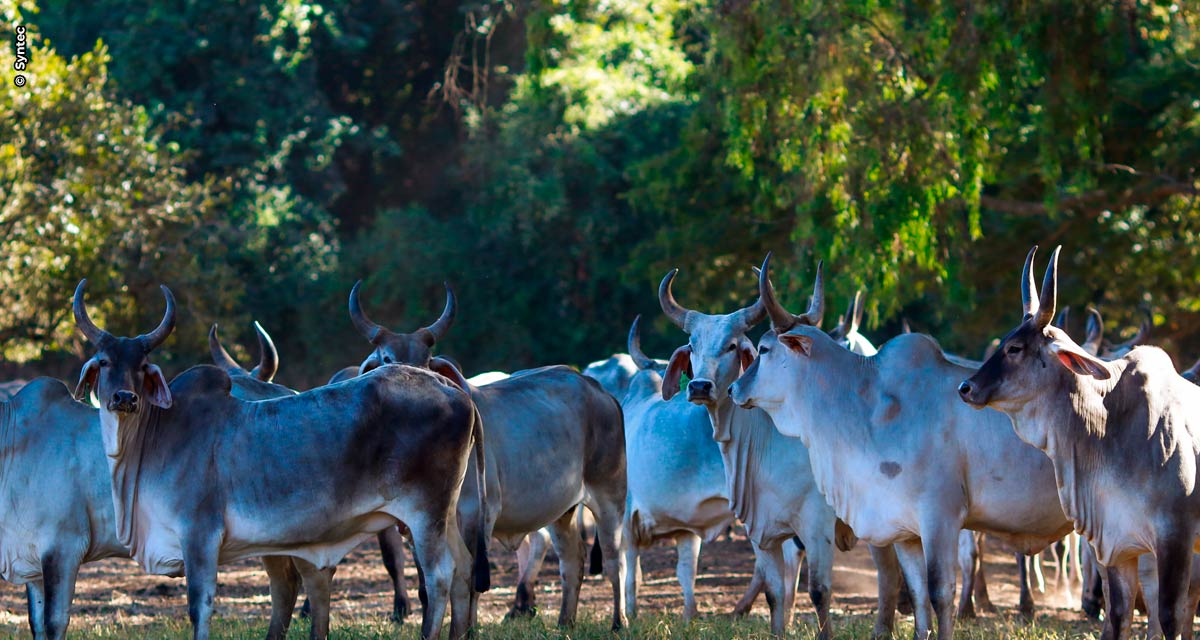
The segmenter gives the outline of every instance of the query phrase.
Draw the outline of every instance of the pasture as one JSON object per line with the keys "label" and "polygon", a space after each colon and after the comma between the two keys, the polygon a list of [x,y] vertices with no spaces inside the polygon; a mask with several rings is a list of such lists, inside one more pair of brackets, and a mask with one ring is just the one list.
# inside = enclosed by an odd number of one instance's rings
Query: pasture
{"label": "pasture", "polygon": [[[706,546],[700,558],[701,575],[696,590],[702,617],[685,625],[678,614],[683,602],[674,576],[675,554],[671,547],[656,546],[643,557],[645,581],[640,591],[643,614],[619,637],[655,639],[769,638],[766,605],[760,596],[749,619],[736,620],[727,615],[749,580],[752,563],[750,544],[738,532],[731,540],[720,539]],[[190,638],[184,580],[145,575],[129,560],[109,560],[83,566],[69,636],[85,640],[144,638],[170,640]],[[533,620],[502,621],[513,595],[517,569],[511,554],[495,553],[494,589],[480,600],[482,624],[476,633],[480,639],[517,640],[540,638],[599,640],[615,638],[604,616],[608,596],[597,576],[585,580],[579,622],[573,629],[558,629],[554,623],[560,594],[556,560],[551,552],[542,571],[538,594],[540,615]],[[1077,585],[1069,596],[1056,588],[1050,566],[1046,567],[1046,594],[1035,594],[1039,609],[1035,622],[1027,623],[1016,614],[1017,592],[1015,570],[1008,554],[988,553],[986,567],[991,598],[1001,611],[959,625],[957,637],[970,639],[1064,640],[1099,637],[1099,624],[1086,619],[1077,607]],[[331,637],[348,640],[413,639],[419,636],[419,612],[400,628],[387,621],[391,594],[375,542],[356,549],[340,566],[336,579]],[[260,639],[265,631],[269,603],[265,574],[256,560],[227,567],[220,576],[214,637],[225,640]],[[870,637],[875,601],[874,568],[862,545],[848,553],[839,553],[835,570],[834,639],[846,640]],[[3,582],[0,591],[4,606],[0,614],[0,638],[28,638],[22,590]],[[815,619],[806,596],[800,595],[795,624],[786,637],[807,640],[815,637]],[[308,623],[296,618],[288,638],[308,638]],[[900,615],[896,637],[911,637],[912,617]],[[415,599],[415,573],[409,566],[410,594]]]}

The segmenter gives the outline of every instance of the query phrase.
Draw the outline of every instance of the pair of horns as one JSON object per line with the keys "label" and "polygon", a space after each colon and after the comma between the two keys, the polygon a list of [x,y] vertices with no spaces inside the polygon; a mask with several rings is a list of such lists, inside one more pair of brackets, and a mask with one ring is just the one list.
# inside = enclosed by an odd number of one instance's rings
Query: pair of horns
{"label": "pair of horns", "polygon": [[[253,377],[266,382],[271,382],[276,374],[278,366],[278,354],[271,338],[259,323],[255,320],[254,325],[260,348],[260,363],[247,373]],[[211,357],[216,365],[229,373],[245,373],[244,369],[231,357],[221,344],[218,337],[218,324],[213,324],[209,333],[209,341]]]}
{"label": "pair of horns", "polygon": [[[688,323],[691,316],[696,312],[685,308],[676,301],[672,292],[672,284],[680,269],[676,268],[668,272],[660,283],[659,290],[659,300],[662,310],[672,322],[685,331],[689,330]],[[736,312],[739,316],[742,325],[743,331],[748,330],[763,320],[766,315],[761,298],[751,305]]]}
{"label": "pair of horns", "polygon": [[1043,329],[1051,323],[1055,315],[1057,284],[1057,266],[1061,245],[1055,248],[1050,259],[1043,279],[1042,290],[1039,297],[1032,271],[1033,262],[1038,248],[1035,244],[1028,254],[1023,269],[1021,284],[1022,306],[1025,319],[1032,319],[1038,329]]}
{"label": "pair of horns", "polygon": [[797,325],[801,324],[819,327],[822,321],[824,306],[823,262],[818,263],[812,294],[807,311],[803,314],[799,315],[792,314],[779,303],[769,276],[772,253],[768,253],[762,265],[759,275],[759,285],[760,301],[764,306],[773,328],[777,332],[787,331]]}
{"label": "pair of horns", "polygon": [[[77,327],[86,338],[95,345],[99,345],[113,338],[111,334],[97,326],[89,317],[84,300],[84,292],[87,282],[86,278],[79,282],[73,297],[73,313]],[[176,318],[176,309],[175,300],[171,291],[164,285],[159,286],[166,300],[166,308],[163,319],[155,329],[147,334],[139,335],[136,339],[143,343],[144,349],[148,353],[162,344],[172,332],[175,326]]]}
{"label": "pair of horns", "polygon": [[[441,315],[433,324],[419,329],[414,333],[418,335],[426,345],[431,347],[438,341],[443,339],[453,324],[456,312],[456,299],[452,289],[448,283],[444,283],[446,291],[446,303]],[[382,326],[370,320],[365,313],[361,304],[359,292],[362,284],[361,279],[353,286],[349,299],[349,311],[352,322],[358,331],[373,344],[377,344],[379,340],[387,330]]]}

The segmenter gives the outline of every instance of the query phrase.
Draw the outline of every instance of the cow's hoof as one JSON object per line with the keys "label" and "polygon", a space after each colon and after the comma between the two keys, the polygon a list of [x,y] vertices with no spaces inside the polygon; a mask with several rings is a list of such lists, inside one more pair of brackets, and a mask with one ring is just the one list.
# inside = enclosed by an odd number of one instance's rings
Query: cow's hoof
{"label": "cow's hoof", "polygon": [[410,613],[410,606],[407,598],[403,598],[397,600],[394,604],[393,611],[391,615],[391,621],[398,624],[403,624]]}
{"label": "cow's hoof", "polygon": [[529,617],[534,617],[538,616],[538,608],[535,606],[515,606],[509,610],[508,614],[504,614],[504,620],[520,620],[520,618]]}

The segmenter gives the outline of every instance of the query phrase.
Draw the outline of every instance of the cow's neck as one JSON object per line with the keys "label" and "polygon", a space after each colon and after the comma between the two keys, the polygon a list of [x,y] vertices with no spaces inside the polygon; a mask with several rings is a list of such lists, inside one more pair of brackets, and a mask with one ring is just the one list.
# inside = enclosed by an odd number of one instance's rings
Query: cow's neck
{"label": "cow's neck", "polygon": [[147,447],[157,431],[162,417],[162,409],[149,405],[138,412],[121,428],[118,414],[102,407],[99,412],[111,479],[111,487],[118,539],[130,552],[133,558],[138,558],[141,538],[137,515],[140,472]]}
{"label": "cow's neck", "polygon": [[765,467],[763,457],[770,454],[768,434],[760,433],[759,428],[774,428],[765,412],[760,409],[742,409],[727,398],[714,409],[709,411],[711,420],[722,420],[722,427],[729,437],[728,441],[719,443],[721,449],[726,481],[726,492],[731,509],[739,520],[745,525],[748,536],[754,543],[761,543],[769,523],[762,520],[768,514],[758,513],[762,501],[754,499],[759,495],[758,480]]}
{"label": "cow's neck", "polygon": [[6,487],[9,476],[9,471],[13,468],[12,459],[16,449],[18,435],[16,430],[20,427],[16,423],[15,417],[16,413],[10,400],[6,402],[0,402],[0,488]]}

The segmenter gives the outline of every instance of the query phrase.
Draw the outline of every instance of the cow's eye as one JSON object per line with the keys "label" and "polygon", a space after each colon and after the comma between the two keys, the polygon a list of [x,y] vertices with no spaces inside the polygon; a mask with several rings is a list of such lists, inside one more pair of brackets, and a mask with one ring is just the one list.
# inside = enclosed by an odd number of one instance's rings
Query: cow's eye
{"label": "cow's eye", "polygon": [[737,347],[736,343],[729,345],[726,351],[728,352],[732,352],[736,350],[738,348]]}
{"label": "cow's eye", "polygon": [[110,364],[108,360],[104,359],[100,359],[98,363],[101,368],[107,368]]}
{"label": "cow's eye", "polygon": [[391,356],[385,355],[382,360],[383,360],[384,364],[390,364],[394,361],[393,360]]}
{"label": "cow's eye", "polygon": [[1006,350],[1008,354],[1013,355],[1019,354],[1022,350],[1022,347],[1014,344],[1009,346]]}
{"label": "cow's eye", "polygon": [[770,347],[762,346],[759,349],[759,355],[767,353],[771,350]]}

